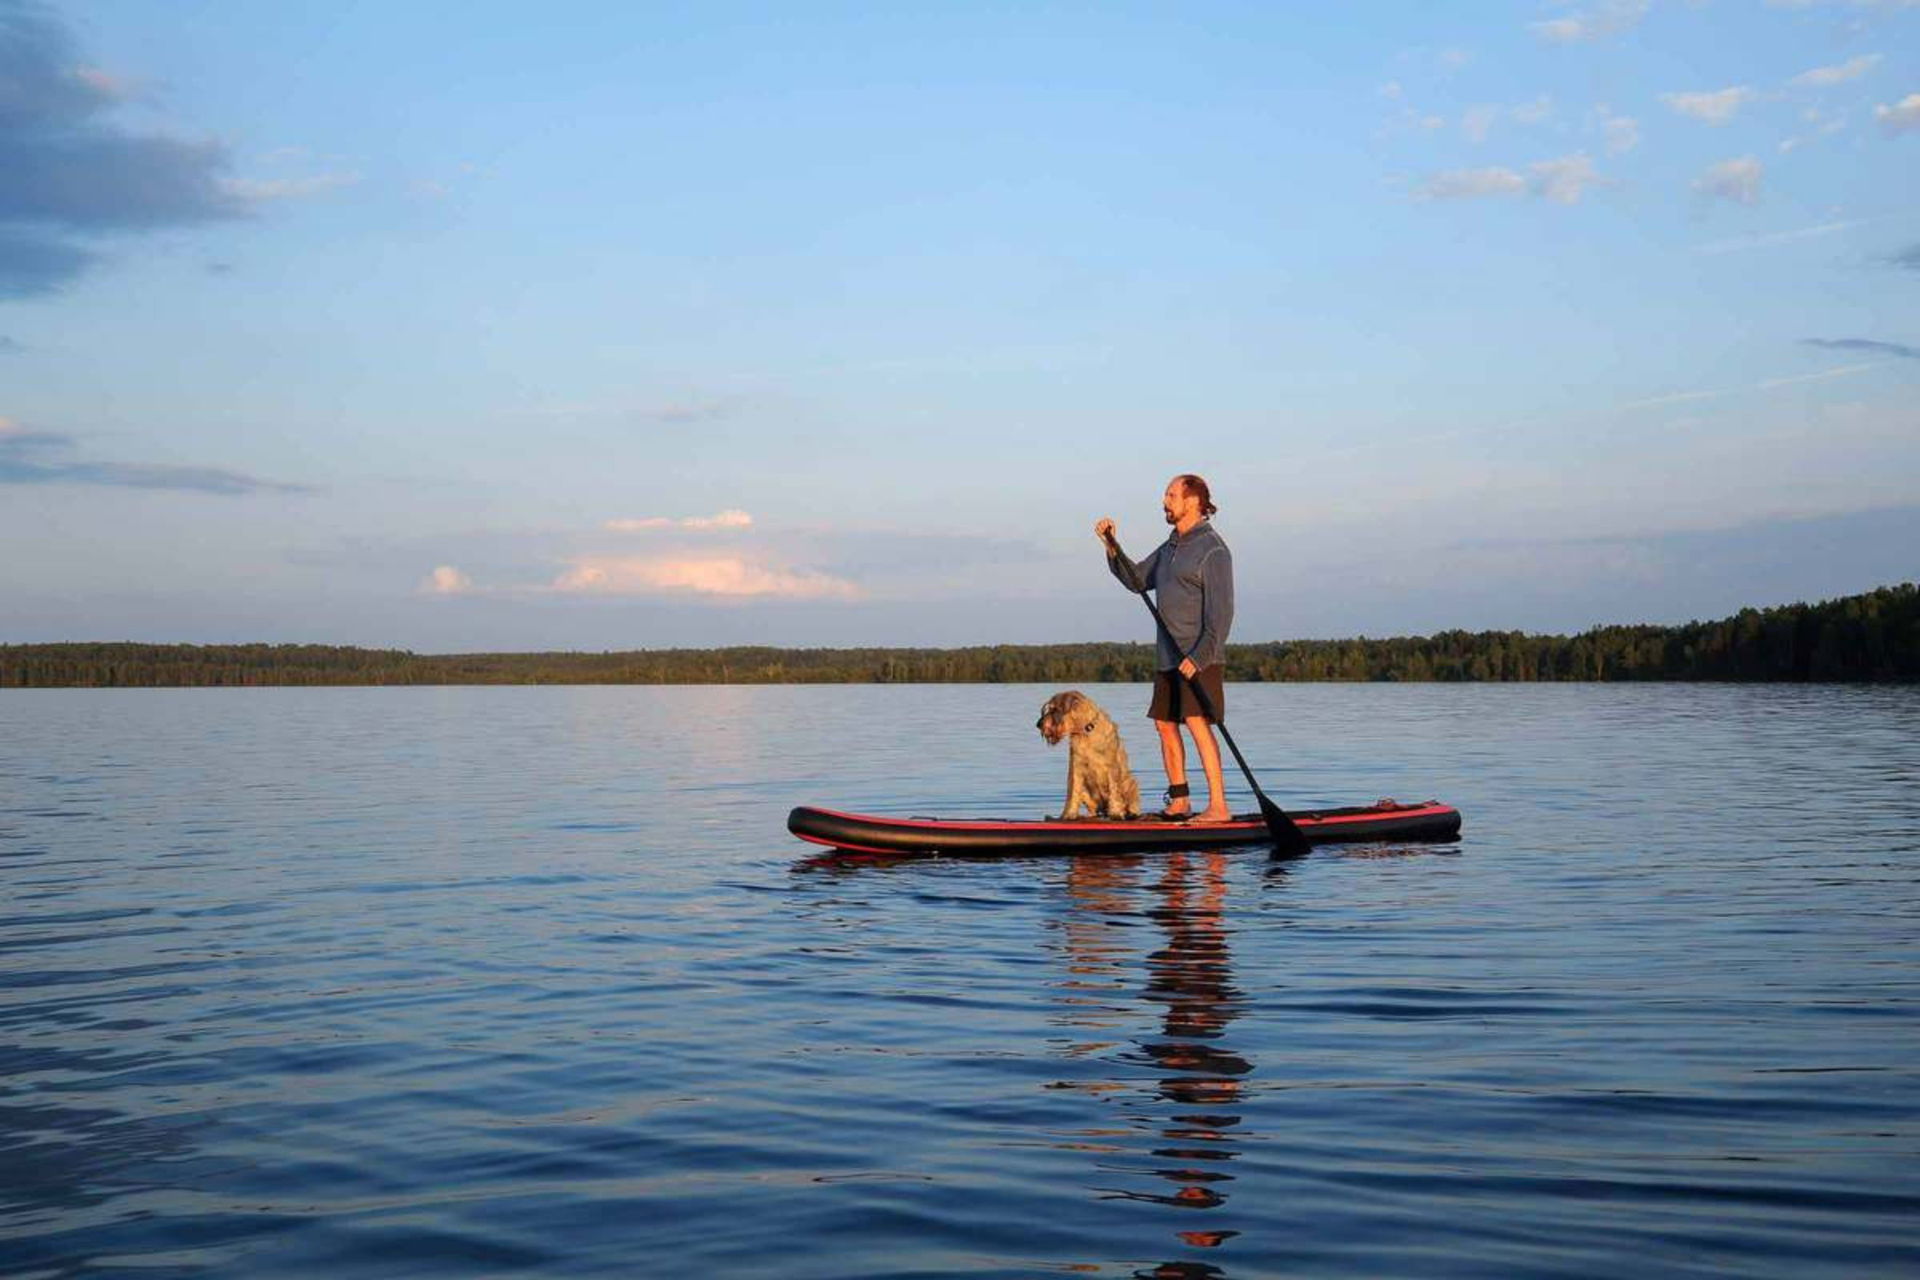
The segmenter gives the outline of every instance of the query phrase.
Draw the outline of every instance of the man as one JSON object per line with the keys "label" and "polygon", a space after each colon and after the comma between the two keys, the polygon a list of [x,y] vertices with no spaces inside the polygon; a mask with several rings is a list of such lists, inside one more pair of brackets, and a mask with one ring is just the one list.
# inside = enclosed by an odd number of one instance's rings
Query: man
{"label": "man", "polygon": [[[1138,594],[1153,589],[1164,624],[1156,636],[1157,670],[1149,715],[1156,725],[1169,785],[1162,815],[1214,823],[1229,820],[1219,748],[1212,727],[1225,711],[1223,680],[1226,641],[1233,614],[1232,562],[1229,550],[1208,519],[1215,511],[1206,482],[1195,474],[1175,476],[1163,494],[1163,513],[1173,531],[1167,542],[1137,564],[1119,550],[1111,518],[1098,520],[1093,530],[1106,547],[1109,568],[1123,585]],[[1208,787],[1208,807],[1194,815],[1187,781],[1183,724],[1198,748]],[[1200,684],[1212,715],[1204,713],[1189,681]]]}

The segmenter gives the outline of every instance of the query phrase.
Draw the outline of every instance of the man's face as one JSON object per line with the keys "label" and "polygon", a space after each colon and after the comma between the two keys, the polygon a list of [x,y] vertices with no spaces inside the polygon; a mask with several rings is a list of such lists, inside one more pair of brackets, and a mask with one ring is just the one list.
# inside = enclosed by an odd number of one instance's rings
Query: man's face
{"label": "man's face", "polygon": [[1169,484],[1163,496],[1163,510],[1166,522],[1170,525],[1176,525],[1191,511],[1197,507],[1197,499],[1188,494],[1180,481],[1176,479]]}

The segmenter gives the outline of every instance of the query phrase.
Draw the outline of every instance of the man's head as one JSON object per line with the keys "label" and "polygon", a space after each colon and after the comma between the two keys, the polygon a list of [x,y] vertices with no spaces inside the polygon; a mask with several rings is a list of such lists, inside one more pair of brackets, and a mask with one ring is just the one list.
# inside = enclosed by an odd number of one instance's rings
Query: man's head
{"label": "man's head", "polygon": [[1169,483],[1163,496],[1163,511],[1167,523],[1183,530],[1190,527],[1201,519],[1213,515],[1217,509],[1211,501],[1209,486],[1203,478],[1194,474],[1183,474],[1173,478]]}

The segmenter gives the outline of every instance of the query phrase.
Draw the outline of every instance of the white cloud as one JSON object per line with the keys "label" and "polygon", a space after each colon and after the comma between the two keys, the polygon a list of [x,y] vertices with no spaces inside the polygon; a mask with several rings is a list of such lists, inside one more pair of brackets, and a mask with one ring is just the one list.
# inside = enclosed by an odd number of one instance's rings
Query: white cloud
{"label": "white cloud", "polygon": [[434,595],[454,595],[468,593],[474,588],[468,575],[451,565],[443,565],[435,568],[421,583],[419,589],[422,593]]}
{"label": "white cloud", "polygon": [[225,179],[220,185],[227,194],[243,200],[258,202],[306,198],[357,184],[363,179],[358,172],[320,174],[305,177],[270,179]]}
{"label": "white cloud", "polygon": [[1431,176],[1417,191],[1417,197],[1426,200],[1467,199],[1491,196],[1517,195],[1526,192],[1526,180],[1512,169],[1500,167],[1445,171]]}
{"label": "white cloud", "polygon": [[1495,124],[1504,116],[1519,124],[1529,126],[1539,125],[1552,117],[1553,105],[1550,95],[1542,95],[1530,101],[1509,108],[1494,104],[1478,104],[1467,109],[1461,117],[1461,132],[1473,143],[1484,142]]}
{"label": "white cloud", "polygon": [[1721,126],[1729,123],[1742,106],[1757,96],[1751,88],[1740,86],[1713,91],[1661,94],[1662,101],[1678,113],[1714,126]]}
{"label": "white cloud", "polygon": [[1718,399],[1760,391],[1776,390],[1782,387],[1855,375],[1878,367],[1879,362],[1865,362],[1806,373],[1763,380],[1746,386],[1716,388],[1673,393],[1636,400],[1617,406],[1622,411],[1665,406],[1674,404]]}
{"label": "white cloud", "polygon": [[1613,116],[1606,121],[1604,128],[1608,153],[1614,155],[1624,154],[1638,147],[1641,136],[1637,120],[1631,117]]}
{"label": "white cloud", "polygon": [[1834,222],[1786,231],[1734,238],[1710,243],[1699,247],[1696,251],[1705,254],[1719,254],[1769,246],[1824,236],[1864,225],[1864,219]]}
{"label": "white cloud", "polygon": [[1551,117],[1553,110],[1552,98],[1548,95],[1541,95],[1532,101],[1512,108],[1510,113],[1516,122],[1525,125],[1534,125],[1542,123]]}
{"label": "white cloud", "polygon": [[1693,190],[1704,196],[1722,198],[1749,205],[1757,203],[1764,166],[1754,157],[1740,157],[1719,162],[1710,166],[1693,184]]}
{"label": "white cloud", "polygon": [[1399,100],[1403,95],[1403,86],[1397,81],[1389,81],[1379,87],[1378,92],[1380,96],[1389,100]]}
{"label": "white cloud", "polygon": [[577,560],[551,584],[554,591],[570,594],[605,595],[687,594],[736,598],[834,599],[849,600],[861,598],[861,589],[851,581],[816,571],[759,565],[737,556],[670,556],[666,557],[588,557]]}
{"label": "white cloud", "polygon": [[1815,372],[1770,379],[1757,384],[1758,389],[1767,390],[1774,389],[1784,386],[1854,375],[1877,367],[1875,362],[1862,363],[1832,368]]}
{"label": "white cloud", "polygon": [[636,411],[635,416],[642,420],[672,425],[689,425],[722,420],[733,415],[740,408],[737,402],[729,400],[683,402],[656,406]]}
{"label": "white cloud", "polygon": [[1570,205],[1579,202],[1587,188],[1599,182],[1600,178],[1589,157],[1582,152],[1552,160],[1536,163],[1530,167],[1534,176],[1532,187],[1535,194],[1543,198]]}
{"label": "white cloud", "polygon": [[1564,44],[1593,42],[1623,33],[1637,25],[1644,18],[1650,6],[1648,0],[1605,0],[1593,8],[1573,13],[1561,18],[1531,23],[1529,27],[1537,37],[1549,43]]}
{"label": "white cloud", "polygon": [[1920,92],[1908,95],[1899,102],[1891,106],[1881,105],[1875,107],[1875,117],[1890,135],[1911,130],[1920,130]]}
{"label": "white cloud", "polygon": [[1528,193],[1563,204],[1577,204],[1589,187],[1603,181],[1586,153],[1574,154],[1529,165],[1531,180],[1512,168],[1490,167],[1444,171],[1430,176],[1414,193],[1419,200],[1442,200],[1513,196]]}
{"label": "white cloud", "polygon": [[666,529],[705,531],[749,528],[754,524],[753,518],[746,510],[726,509],[713,515],[681,518],[655,517],[616,519],[606,521],[603,527],[608,531],[624,533]]}
{"label": "white cloud", "polygon": [[1842,131],[1847,123],[1844,115],[1828,118],[1819,108],[1810,108],[1803,113],[1803,121],[1812,127],[1812,133],[1784,139],[1777,148],[1783,153],[1790,152],[1809,143]]}
{"label": "white cloud", "polygon": [[1791,84],[1804,87],[1826,87],[1853,81],[1864,75],[1883,59],[1880,54],[1869,54],[1857,57],[1841,64],[1816,68],[1793,77]]}

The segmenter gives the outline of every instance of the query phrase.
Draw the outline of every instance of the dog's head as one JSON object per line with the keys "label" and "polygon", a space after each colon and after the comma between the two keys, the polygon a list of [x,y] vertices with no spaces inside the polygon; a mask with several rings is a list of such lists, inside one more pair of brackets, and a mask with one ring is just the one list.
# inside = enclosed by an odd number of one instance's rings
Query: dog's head
{"label": "dog's head", "polygon": [[1049,745],[1056,745],[1064,738],[1074,734],[1091,732],[1103,714],[1097,704],[1078,691],[1065,691],[1055,695],[1046,701],[1035,726]]}

